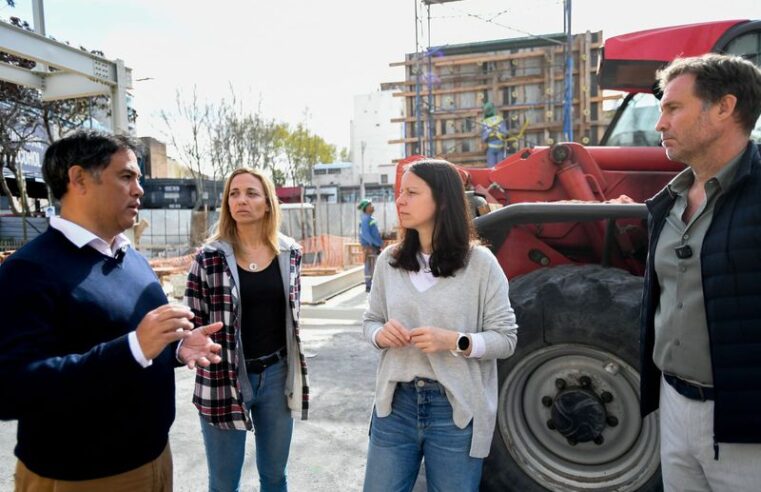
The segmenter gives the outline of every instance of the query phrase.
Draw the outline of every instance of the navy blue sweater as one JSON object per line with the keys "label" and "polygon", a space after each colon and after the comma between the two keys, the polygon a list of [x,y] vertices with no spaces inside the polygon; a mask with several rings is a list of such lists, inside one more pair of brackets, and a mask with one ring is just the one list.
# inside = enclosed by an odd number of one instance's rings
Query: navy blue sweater
{"label": "navy blue sweater", "polygon": [[88,246],[77,248],[59,230],[50,229],[15,253],[0,266],[0,420],[18,419],[16,456],[33,472],[46,477],[64,480],[93,479],[125,472],[155,459],[164,449],[175,414],[173,346],[166,349],[146,369],[136,362],[129,349],[127,334],[134,330],[147,312],[168,302],[161,287],[145,259],[130,248],[121,261],[107,257]]}
{"label": "navy blue sweater", "polygon": [[[704,239],[701,251],[701,263],[706,315],[710,340],[710,349],[715,395],[714,420],[714,442],[761,443],[761,295],[761,155],[755,143],[749,143],[742,157],[733,183],[716,203],[713,219]],[[645,277],[641,324],[641,410],[643,416],[655,410],[659,403],[660,373],[652,358],[654,343],[654,315],[661,295],[653,263],[654,250],[666,219],[676,197],[666,188],[647,202],[650,213],[650,249]]]}

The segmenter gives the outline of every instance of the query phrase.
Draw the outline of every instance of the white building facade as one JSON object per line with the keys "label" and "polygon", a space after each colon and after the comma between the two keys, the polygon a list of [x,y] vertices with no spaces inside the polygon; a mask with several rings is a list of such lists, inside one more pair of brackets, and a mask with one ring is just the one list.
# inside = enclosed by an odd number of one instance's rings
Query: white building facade
{"label": "white building facade", "polygon": [[354,96],[354,115],[351,125],[351,158],[357,185],[367,184],[380,185],[393,185],[395,178],[395,161],[404,157],[404,144],[389,144],[388,141],[403,139],[403,123],[394,123],[390,120],[404,117],[404,98],[394,97],[392,91],[379,91],[374,93]]}

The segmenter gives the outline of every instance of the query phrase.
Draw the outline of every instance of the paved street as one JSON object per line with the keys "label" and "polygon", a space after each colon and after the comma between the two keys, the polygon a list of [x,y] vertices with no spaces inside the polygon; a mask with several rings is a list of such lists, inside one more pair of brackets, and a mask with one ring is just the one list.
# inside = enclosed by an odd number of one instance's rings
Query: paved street
{"label": "paved street", "polygon": [[[373,349],[364,341],[358,320],[320,320],[306,319],[301,332],[308,357],[312,395],[310,418],[307,422],[296,422],[289,466],[289,489],[293,491],[326,492],[361,490],[365,463],[369,417],[372,403],[377,356]],[[176,373],[177,387],[177,417],[171,432],[171,442],[174,459],[175,490],[179,492],[193,492],[206,490],[206,464],[197,414],[191,402],[194,372],[179,368]],[[12,491],[12,477],[15,460],[13,449],[15,441],[15,422],[0,422],[0,491]],[[304,311],[311,316],[322,314],[345,317],[360,311],[365,301],[364,291],[360,286],[319,307],[305,307]],[[252,443],[248,447],[242,490],[258,490],[258,478],[255,470]],[[424,490],[423,484],[419,483],[415,490]]]}

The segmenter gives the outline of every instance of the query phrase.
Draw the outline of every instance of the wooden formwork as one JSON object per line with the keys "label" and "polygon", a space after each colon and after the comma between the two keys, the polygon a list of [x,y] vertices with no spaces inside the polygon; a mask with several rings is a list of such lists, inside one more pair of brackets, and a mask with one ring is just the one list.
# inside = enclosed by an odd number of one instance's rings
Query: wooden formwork
{"label": "wooden formwork", "polygon": [[[408,54],[405,61],[391,66],[405,66],[405,82],[383,84],[400,89],[394,95],[405,98],[405,116],[391,121],[405,124],[404,138],[389,143],[405,143],[405,154],[430,154],[428,118],[433,120],[435,155],[463,165],[484,165],[485,145],[481,142],[480,133],[483,103],[491,101],[507,122],[511,137],[508,152],[527,146],[549,145],[562,139],[565,56],[564,35],[553,35],[534,38],[523,38],[444,47],[431,50],[429,55]],[[603,97],[596,81],[597,64],[602,43],[602,32],[588,33],[573,36],[574,79],[573,90],[573,113],[574,141],[592,145],[598,143],[611,117],[602,110]],[[421,106],[422,133],[417,133],[416,105],[418,100],[418,88]]]}

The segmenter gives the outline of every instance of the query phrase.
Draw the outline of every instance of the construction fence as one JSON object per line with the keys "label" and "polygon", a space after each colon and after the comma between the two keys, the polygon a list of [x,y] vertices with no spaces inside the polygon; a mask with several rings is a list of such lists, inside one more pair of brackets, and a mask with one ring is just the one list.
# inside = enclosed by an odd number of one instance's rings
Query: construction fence
{"label": "construction fence", "polygon": [[[281,231],[297,240],[303,247],[303,265],[306,271],[311,270],[315,273],[328,273],[362,263],[362,252],[358,241],[360,213],[354,203],[321,203],[312,204],[282,204]],[[178,266],[176,261],[169,261],[169,265],[185,268],[198,246],[208,238],[219,217],[218,211],[196,211],[185,209],[143,209],[132,232],[133,242],[137,250],[155,263],[163,265],[158,259],[186,258]],[[24,244],[23,223],[19,217],[0,217],[0,246],[5,245],[5,249],[15,249]],[[374,203],[375,210],[374,214],[381,234],[387,237],[393,234],[397,226],[396,208],[393,202]],[[27,242],[47,229],[48,221],[43,218],[28,218],[26,230]]]}
{"label": "construction fence", "polygon": [[[358,239],[360,214],[354,203],[321,203],[312,204],[285,204],[281,206],[281,231],[299,242],[303,249],[303,265],[306,271],[310,270],[314,273],[327,273],[362,263],[362,254]],[[135,243],[140,251],[149,258],[168,258],[181,257],[192,253],[209,235],[218,219],[218,211],[199,212],[173,209],[141,210],[139,222],[135,229]],[[374,213],[381,234],[387,237],[393,234],[397,226],[396,208],[393,202],[374,203],[376,209]]]}

